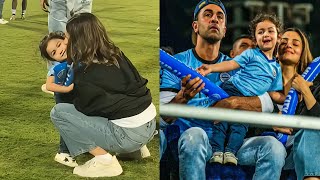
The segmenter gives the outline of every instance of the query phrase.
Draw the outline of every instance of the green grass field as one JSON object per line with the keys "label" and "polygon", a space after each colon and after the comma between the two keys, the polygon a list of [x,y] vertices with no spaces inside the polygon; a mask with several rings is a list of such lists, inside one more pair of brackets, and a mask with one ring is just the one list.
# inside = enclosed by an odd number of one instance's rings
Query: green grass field
{"label": "green grass field", "polygon": [[[38,43],[47,32],[47,14],[40,9],[39,0],[29,0],[27,9],[26,20],[20,20],[21,8],[21,1],[18,1],[17,20],[4,25],[0,25],[0,119],[0,179],[23,179],[27,180],[38,179],[85,179],[72,174],[73,169],[56,163],[53,158],[58,149],[59,135],[50,120],[49,113],[54,104],[54,100],[52,96],[41,91],[40,86],[45,82],[47,70],[46,64],[39,56]],[[132,61],[143,76],[150,80],[148,86],[152,92],[154,102],[158,108],[158,67],[159,32],[155,30],[159,25],[159,0],[145,1],[141,0],[129,1],[107,0],[93,0],[93,12],[105,25],[110,37],[115,43]],[[155,137],[148,145],[152,155],[149,159],[130,161],[119,161],[124,170],[123,174],[113,179],[159,179],[159,159],[158,146],[159,138]],[[3,17],[8,21],[11,15],[11,0],[6,0],[4,6]],[[80,165],[91,158],[89,153],[76,158]]]}

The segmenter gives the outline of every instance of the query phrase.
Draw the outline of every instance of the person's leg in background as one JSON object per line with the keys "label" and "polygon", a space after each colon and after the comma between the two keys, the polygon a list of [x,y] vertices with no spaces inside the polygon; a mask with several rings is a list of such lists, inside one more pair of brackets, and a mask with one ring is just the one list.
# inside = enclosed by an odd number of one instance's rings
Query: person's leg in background
{"label": "person's leg in background", "polygon": [[17,4],[17,0],[12,0],[12,10],[11,8],[12,16],[10,17],[10,21],[13,20],[15,20],[16,10]]}
{"label": "person's leg in background", "polygon": [[91,13],[92,9],[92,1],[94,0],[68,0],[67,3],[68,12],[67,13],[68,18],[69,18],[73,15],[79,13],[81,13],[86,12]]}
{"label": "person's leg in background", "polygon": [[25,15],[27,7],[27,0],[22,0],[22,10],[21,19],[24,20],[25,19]]}
{"label": "person's leg in background", "polygon": [[5,20],[4,21],[2,14],[4,2],[6,0],[0,0],[0,24],[5,24],[9,22]]}
{"label": "person's leg in background", "polygon": [[66,13],[67,15],[67,9],[66,0],[49,0],[49,5],[48,24],[48,28],[49,32],[60,31],[65,32],[66,28],[67,18]]}

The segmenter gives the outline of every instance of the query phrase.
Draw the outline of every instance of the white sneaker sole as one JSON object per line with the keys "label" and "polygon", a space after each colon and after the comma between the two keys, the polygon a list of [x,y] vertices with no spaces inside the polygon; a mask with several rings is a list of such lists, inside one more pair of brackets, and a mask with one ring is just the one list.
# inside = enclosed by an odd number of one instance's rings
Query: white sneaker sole
{"label": "white sneaker sole", "polygon": [[[85,177],[110,177],[119,176],[123,171],[123,170],[118,160],[117,160],[115,156],[113,160],[115,162],[111,162],[114,163],[109,165],[111,166],[104,166],[107,168],[101,168],[103,169],[96,170],[89,172],[85,172],[84,168],[83,170],[83,165],[75,167],[73,171],[73,174],[80,175],[78,176]],[[108,169],[109,168],[111,169]]]}

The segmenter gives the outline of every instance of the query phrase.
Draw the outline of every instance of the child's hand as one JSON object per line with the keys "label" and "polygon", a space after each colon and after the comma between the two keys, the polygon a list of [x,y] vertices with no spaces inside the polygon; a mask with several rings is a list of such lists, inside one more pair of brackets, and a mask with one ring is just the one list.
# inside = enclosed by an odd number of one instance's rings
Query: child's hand
{"label": "child's hand", "polygon": [[212,72],[211,67],[211,65],[203,64],[203,65],[197,68],[197,70],[201,75],[205,76],[210,73]]}
{"label": "child's hand", "polygon": [[70,84],[69,86],[65,86],[66,88],[66,93],[67,93],[73,90],[74,84],[75,83]]}

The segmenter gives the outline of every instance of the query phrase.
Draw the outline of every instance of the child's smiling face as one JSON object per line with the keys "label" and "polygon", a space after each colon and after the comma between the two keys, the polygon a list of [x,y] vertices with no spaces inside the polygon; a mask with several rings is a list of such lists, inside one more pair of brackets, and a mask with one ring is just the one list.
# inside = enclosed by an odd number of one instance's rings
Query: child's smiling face
{"label": "child's smiling face", "polygon": [[48,43],[46,50],[49,56],[53,59],[59,62],[67,59],[67,52],[66,54],[67,47],[67,43],[66,45],[63,39],[51,39]]}

